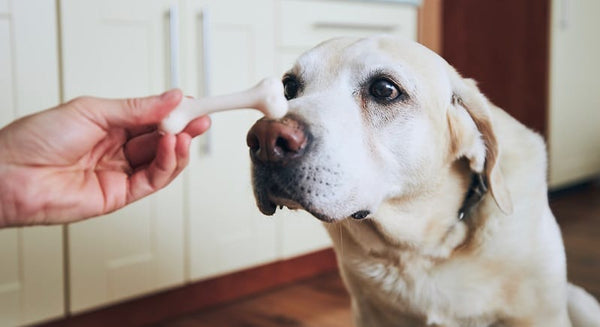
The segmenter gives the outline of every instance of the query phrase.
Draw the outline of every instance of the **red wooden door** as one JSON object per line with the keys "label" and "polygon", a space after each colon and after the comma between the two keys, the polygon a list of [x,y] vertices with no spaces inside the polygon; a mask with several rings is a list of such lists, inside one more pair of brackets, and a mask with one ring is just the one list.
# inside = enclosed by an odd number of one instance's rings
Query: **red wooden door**
{"label": "red wooden door", "polygon": [[442,33],[443,44],[442,55],[464,76],[476,79],[482,91],[494,103],[531,128],[547,136],[548,77],[550,0],[447,0],[443,2]]}

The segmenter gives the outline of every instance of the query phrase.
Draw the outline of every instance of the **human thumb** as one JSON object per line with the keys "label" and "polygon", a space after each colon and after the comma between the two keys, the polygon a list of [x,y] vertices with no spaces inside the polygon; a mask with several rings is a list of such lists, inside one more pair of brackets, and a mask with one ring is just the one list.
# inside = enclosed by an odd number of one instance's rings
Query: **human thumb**
{"label": "human thumb", "polygon": [[94,112],[94,116],[98,117],[100,122],[104,122],[107,127],[121,127],[128,128],[138,126],[156,124],[163,120],[180,102],[182,98],[182,92],[178,89],[174,89],[159,95],[139,98],[117,99],[93,99],[90,109]]}

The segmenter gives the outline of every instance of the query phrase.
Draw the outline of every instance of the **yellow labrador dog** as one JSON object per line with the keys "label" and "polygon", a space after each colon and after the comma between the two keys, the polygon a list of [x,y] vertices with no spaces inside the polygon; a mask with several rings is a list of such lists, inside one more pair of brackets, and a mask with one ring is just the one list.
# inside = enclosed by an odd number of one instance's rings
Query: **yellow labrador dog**
{"label": "yellow labrador dog", "polygon": [[546,151],[542,138],[490,103],[480,92],[472,80],[462,78],[446,61],[428,49],[414,42],[389,36],[376,36],[364,39],[339,38],[326,42],[302,55],[283,81],[291,112],[281,120],[260,119],[247,134],[253,166],[253,182],[258,205],[263,214],[272,215],[278,206],[305,210],[324,222],[333,241],[343,279],[351,295],[357,327],[424,326],[464,327],[497,326],[600,326],[600,309],[596,300],[580,288],[567,283],[564,251],[560,231],[548,206],[546,178]]}

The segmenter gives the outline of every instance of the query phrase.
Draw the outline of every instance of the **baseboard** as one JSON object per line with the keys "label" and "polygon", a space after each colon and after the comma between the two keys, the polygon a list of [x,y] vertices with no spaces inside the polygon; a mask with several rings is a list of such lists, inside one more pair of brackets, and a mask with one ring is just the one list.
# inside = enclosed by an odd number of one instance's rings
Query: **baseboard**
{"label": "baseboard", "polygon": [[549,189],[548,195],[550,199],[563,197],[563,196],[575,193],[582,192],[580,191],[596,188],[600,188],[600,176],[595,176],[584,179],[575,181],[557,186],[550,186]]}
{"label": "baseboard", "polygon": [[286,284],[305,279],[327,272],[333,271],[337,269],[335,254],[331,248],[286,260],[280,261],[206,280],[189,284],[185,286],[140,298],[90,312],[71,316],[39,325],[39,327],[72,327],[141,326],[156,323],[188,313],[231,301],[279,287]]}

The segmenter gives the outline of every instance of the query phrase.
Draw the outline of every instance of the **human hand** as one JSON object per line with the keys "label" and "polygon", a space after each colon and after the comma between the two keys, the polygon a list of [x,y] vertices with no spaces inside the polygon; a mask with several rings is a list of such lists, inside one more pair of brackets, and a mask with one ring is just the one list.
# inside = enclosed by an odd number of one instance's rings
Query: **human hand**
{"label": "human hand", "polygon": [[158,134],[157,124],[173,110],[183,97],[180,90],[172,90],[160,96],[117,100],[88,97],[78,98],[57,107],[17,120],[0,130],[0,227],[9,226],[68,223],[111,212],[167,186],[183,169],[189,161],[189,147],[192,138],[206,131],[210,126],[210,118],[204,117],[194,120],[180,134]]}

